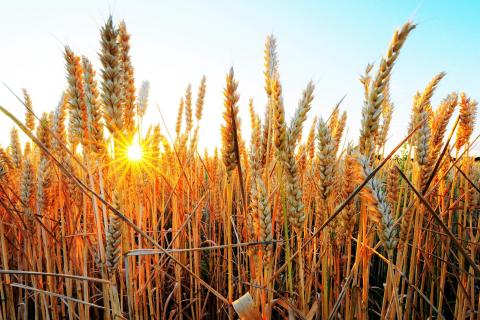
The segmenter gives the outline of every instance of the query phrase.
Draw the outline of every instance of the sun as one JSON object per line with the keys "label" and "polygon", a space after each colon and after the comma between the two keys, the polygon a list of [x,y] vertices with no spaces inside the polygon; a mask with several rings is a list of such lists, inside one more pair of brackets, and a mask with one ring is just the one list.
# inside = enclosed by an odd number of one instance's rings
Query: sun
{"label": "sun", "polygon": [[138,143],[134,142],[133,144],[128,147],[127,152],[127,156],[129,160],[134,161],[138,161],[142,160],[143,156],[143,151],[141,147]]}

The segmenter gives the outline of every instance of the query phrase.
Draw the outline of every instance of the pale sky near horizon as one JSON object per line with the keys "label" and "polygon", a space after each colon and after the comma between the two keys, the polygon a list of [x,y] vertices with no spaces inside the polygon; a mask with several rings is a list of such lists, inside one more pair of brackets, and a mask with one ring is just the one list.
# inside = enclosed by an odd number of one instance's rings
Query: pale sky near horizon
{"label": "pale sky near horizon", "polygon": [[[434,106],[451,91],[463,91],[480,101],[480,2],[419,0],[411,1],[252,1],[142,1],[110,0],[60,1],[4,1],[0,6],[0,38],[3,44],[0,53],[0,79],[18,93],[23,86],[30,92],[36,113],[53,110],[66,84],[62,51],[65,44],[78,54],[90,57],[99,75],[99,29],[111,12],[116,22],[124,19],[131,34],[131,53],[138,88],[144,79],[151,82],[150,104],[145,123],[161,123],[162,131],[166,132],[155,103],[160,107],[172,135],[179,101],[188,83],[192,84],[195,97],[202,74],[207,76],[207,92],[201,128],[200,148],[220,145],[220,126],[222,122],[224,77],[230,66],[234,67],[239,86],[241,114],[244,138],[249,141],[248,99],[252,96],[257,112],[263,115],[266,98],[263,88],[263,61],[264,39],[272,32],[277,38],[284,98],[288,121],[293,114],[302,90],[310,79],[316,84],[315,98],[306,131],[314,115],[327,117],[338,100],[346,95],[341,108],[348,111],[349,139],[357,141],[360,124],[362,103],[362,87],[358,80],[368,62],[377,63],[385,52],[394,30],[410,19],[418,24],[402,50],[391,80],[391,94],[395,107],[387,150],[403,138],[407,130],[412,98],[417,90],[422,90],[434,75],[441,71],[448,72],[433,98]],[[23,120],[24,108],[0,83],[0,103]],[[0,114],[0,145],[6,147],[9,143],[9,132],[14,123]]]}

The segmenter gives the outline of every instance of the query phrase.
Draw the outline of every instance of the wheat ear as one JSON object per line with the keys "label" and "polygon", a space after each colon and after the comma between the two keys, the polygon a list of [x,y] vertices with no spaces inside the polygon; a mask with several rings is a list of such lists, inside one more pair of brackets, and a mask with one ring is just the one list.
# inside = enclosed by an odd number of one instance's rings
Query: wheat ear
{"label": "wheat ear", "polygon": [[466,94],[462,92],[460,95],[460,115],[459,127],[457,133],[457,137],[456,146],[458,150],[469,141],[470,137],[473,132],[475,121],[476,114],[477,110],[477,101],[467,98]]}
{"label": "wheat ear", "polygon": [[25,124],[28,129],[32,131],[34,131],[35,127],[35,118],[33,114],[28,110],[33,110],[33,105],[32,100],[26,89],[22,89],[22,91],[24,98],[24,103],[26,107],[25,120]]}
{"label": "wheat ear", "polygon": [[131,62],[130,51],[130,35],[127,31],[126,25],[124,21],[120,21],[118,28],[118,34],[119,56],[121,64],[121,77],[122,90],[123,112],[123,124],[126,131],[127,135],[131,136],[135,130],[135,103],[136,99],[135,94],[136,88],[135,90],[134,70]]}
{"label": "wheat ear", "polygon": [[122,71],[119,58],[120,54],[120,49],[117,41],[118,31],[113,24],[112,17],[109,17],[106,23],[101,29],[101,46],[100,59],[102,66],[101,73],[102,83],[101,81],[102,92],[101,97],[103,101],[105,124],[110,133],[117,135],[123,131],[123,101],[122,78]]}
{"label": "wheat ear", "polygon": [[226,77],[226,87],[224,90],[224,105],[225,109],[223,115],[225,123],[221,128],[222,142],[222,156],[224,164],[228,172],[234,170],[237,165],[239,160],[236,155],[235,150],[235,140],[234,131],[238,126],[239,122],[238,119],[238,107],[237,105],[239,98],[237,91],[238,83],[234,78],[234,72],[232,67]]}
{"label": "wheat ear", "polygon": [[398,57],[400,50],[404,44],[409,34],[416,26],[410,22],[406,22],[400,30],[395,31],[391,42],[385,57],[381,61],[377,73],[368,90],[368,97],[365,102],[362,112],[362,118],[360,138],[360,151],[362,154],[373,153],[373,142],[378,132],[379,120],[382,111],[381,106],[384,97],[385,87],[389,79],[394,64]]}
{"label": "wheat ear", "polygon": [[[122,226],[122,221],[116,215],[111,214],[106,237],[106,262],[107,266],[110,276],[112,276],[118,268],[120,257],[120,253],[121,249],[120,244],[121,244]],[[118,195],[114,192],[113,206],[118,210],[120,210],[120,205]]]}
{"label": "wheat ear", "polygon": [[[396,247],[398,242],[398,233],[395,221],[392,215],[391,208],[387,200],[386,194],[384,190],[383,182],[375,177],[372,177],[360,192],[360,197],[367,206],[370,213],[372,214],[368,216],[374,221],[377,228],[378,234],[380,239],[391,257],[393,255],[393,251]],[[366,156],[357,153],[357,160],[360,179],[359,182],[363,180],[372,173],[372,169],[370,165],[370,159]]]}

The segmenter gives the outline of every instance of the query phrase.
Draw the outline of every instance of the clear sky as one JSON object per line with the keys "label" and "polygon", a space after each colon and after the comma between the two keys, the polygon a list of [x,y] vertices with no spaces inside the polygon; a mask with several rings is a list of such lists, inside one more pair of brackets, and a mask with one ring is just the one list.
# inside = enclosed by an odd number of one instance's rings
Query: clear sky
{"label": "clear sky", "polygon": [[[384,53],[395,29],[409,19],[419,24],[409,38],[394,69],[391,85],[392,97],[396,107],[393,118],[389,146],[401,139],[407,131],[412,98],[416,90],[422,90],[431,78],[440,71],[448,72],[432,101],[437,103],[451,91],[463,90],[476,99],[480,100],[480,1],[442,1],[438,0],[392,1],[368,0],[358,1],[144,1],[110,0],[109,1],[3,1],[0,5],[0,78],[17,92],[24,86],[31,94],[37,114],[54,108],[66,83],[62,48],[68,44],[77,54],[88,55],[98,69],[99,29],[111,12],[116,22],[123,18],[131,35],[131,52],[138,88],[143,80],[151,81],[151,94],[147,122],[162,123],[154,104],[158,103],[172,133],[174,129],[178,102],[188,83],[192,84],[195,96],[201,76],[206,74],[208,87],[199,147],[218,145],[222,118],[222,91],[226,72],[233,65],[239,84],[241,114],[245,139],[249,131],[247,100],[253,96],[257,111],[263,114],[266,99],[263,87],[263,50],[265,37],[272,32],[277,37],[280,66],[287,116],[292,116],[302,90],[310,79],[316,83],[314,106],[311,113],[327,117],[335,103],[346,94],[342,107],[348,111],[349,138],[357,140],[362,102],[362,88],[358,80],[368,62],[377,62]],[[23,106],[2,86],[0,90],[0,104],[23,118]],[[9,142],[10,120],[0,115],[0,145],[6,146]]]}

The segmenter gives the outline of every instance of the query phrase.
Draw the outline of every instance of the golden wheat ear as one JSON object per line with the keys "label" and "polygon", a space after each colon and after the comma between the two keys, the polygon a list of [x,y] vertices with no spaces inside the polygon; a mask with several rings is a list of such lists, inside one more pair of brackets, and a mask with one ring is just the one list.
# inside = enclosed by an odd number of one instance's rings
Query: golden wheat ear
{"label": "golden wheat ear", "polygon": [[[108,269],[111,276],[117,271],[120,259],[121,244],[122,226],[122,222],[116,215],[112,214],[110,217],[106,239],[106,264]],[[115,209],[120,210],[120,205],[118,195],[114,193],[113,205]]]}
{"label": "golden wheat ear", "polygon": [[22,89],[22,91],[24,98],[24,103],[27,109],[27,110],[25,114],[25,124],[29,130],[34,131],[35,129],[35,119],[33,115],[29,110],[33,110],[33,105],[32,100],[29,94],[26,89]]}
{"label": "golden wheat ear", "polygon": [[[378,235],[389,255],[389,257],[393,257],[393,252],[396,248],[398,243],[398,231],[391,208],[384,190],[384,182],[374,176],[359,193],[363,203],[367,205],[371,214],[369,217],[374,223],[378,231]],[[358,154],[357,159],[359,175],[359,182],[364,179],[372,173],[372,169],[370,166],[370,160],[368,157]]]}
{"label": "golden wheat ear", "polygon": [[[372,143],[378,132],[379,124],[379,118],[381,114],[381,105],[384,98],[385,88],[389,80],[393,67],[406,40],[409,34],[416,26],[416,25],[410,22],[407,22],[398,30],[394,34],[386,54],[380,63],[376,74],[369,86],[367,99],[362,110],[362,118],[361,131],[359,143],[361,153],[365,154],[367,153],[371,154],[374,152]],[[369,71],[368,66],[366,71]]]}
{"label": "golden wheat ear", "polygon": [[466,144],[467,144],[474,129],[475,121],[477,110],[477,105],[478,103],[474,100],[466,96],[466,94],[462,92],[460,95],[460,120],[458,129],[457,134],[456,148],[459,149]]}
{"label": "golden wheat ear", "polygon": [[150,82],[148,81],[143,81],[140,87],[137,97],[136,105],[137,107],[137,113],[141,119],[142,118],[143,118],[148,107],[149,96],[150,90]]}
{"label": "golden wheat ear", "polygon": [[123,124],[127,137],[131,139],[136,128],[135,119],[136,99],[135,95],[136,87],[135,89],[134,69],[131,61],[130,52],[130,35],[127,30],[125,22],[121,21],[118,27],[118,35],[119,57],[121,68],[121,77],[122,101],[123,108],[122,115]]}
{"label": "golden wheat ear", "polygon": [[120,56],[120,47],[118,43],[118,29],[114,27],[112,17],[110,17],[101,29],[101,50],[99,54],[102,67],[101,72],[101,87],[102,91],[101,96],[104,108],[104,114],[105,124],[110,133],[118,136],[123,130],[123,116],[122,112],[123,108],[122,71]]}
{"label": "golden wheat ear", "polygon": [[222,153],[223,161],[228,172],[230,172],[236,167],[239,162],[239,158],[236,151],[238,141],[236,140],[238,120],[238,107],[237,105],[239,98],[237,91],[238,83],[234,78],[234,72],[232,67],[226,77],[226,86],[224,90],[224,104],[225,108],[223,116],[225,123],[221,128],[222,138]]}
{"label": "golden wheat ear", "polygon": [[287,147],[288,141],[287,132],[287,128],[285,120],[285,111],[283,103],[282,90],[278,74],[275,74],[271,82],[271,89],[272,93],[271,96],[273,112],[273,139],[277,157],[280,162],[285,161],[285,155]]}
{"label": "golden wheat ear", "polygon": [[84,56],[82,58],[84,91],[85,95],[85,102],[87,110],[87,129],[90,143],[93,152],[99,155],[103,155],[106,153],[105,142],[102,119],[101,107],[99,99],[99,93],[97,87],[97,82],[95,79],[95,72],[89,59]]}
{"label": "golden wheat ear", "polygon": [[203,74],[198,91],[196,103],[196,107],[195,116],[198,123],[201,119],[204,105],[204,101],[206,92],[206,86],[207,88],[206,82],[206,78]]}
{"label": "golden wheat ear", "polygon": [[301,138],[303,127],[303,125],[307,118],[308,112],[310,111],[312,103],[314,97],[313,93],[315,88],[314,83],[310,81],[307,85],[306,89],[303,91],[302,96],[298,103],[298,106],[292,119],[289,128],[289,143],[296,144]]}
{"label": "golden wheat ear", "polygon": [[317,146],[318,170],[320,181],[320,195],[323,200],[326,200],[329,196],[332,190],[334,181],[335,159],[335,145],[331,135],[330,129],[329,129],[327,124],[321,117],[317,126]]}

